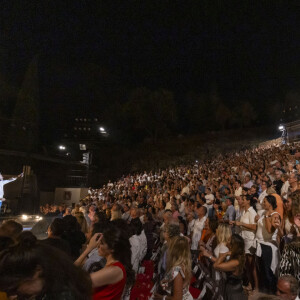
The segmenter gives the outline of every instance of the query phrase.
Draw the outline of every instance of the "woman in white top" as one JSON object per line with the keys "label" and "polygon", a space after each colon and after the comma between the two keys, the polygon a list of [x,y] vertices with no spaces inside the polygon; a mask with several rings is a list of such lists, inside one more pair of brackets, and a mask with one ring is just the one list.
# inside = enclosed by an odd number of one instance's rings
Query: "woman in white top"
{"label": "woman in white top", "polygon": [[282,174],[281,176],[281,180],[284,182],[281,188],[281,197],[286,200],[287,200],[288,196],[289,187],[290,185],[289,186],[288,175],[286,174]]}
{"label": "woman in white top", "polygon": [[239,207],[238,200],[238,196],[239,198],[242,194],[242,190],[241,181],[239,180],[238,179],[235,183],[235,188],[234,193],[235,199],[234,206],[237,211]]}
{"label": "woman in white top", "polygon": [[252,289],[258,289],[258,281],[256,272],[254,256],[253,256],[256,242],[255,241],[255,233],[257,225],[256,224],[255,218],[257,214],[252,205],[251,201],[251,197],[247,195],[242,197],[242,201],[241,205],[243,209],[240,220],[231,222],[237,226],[241,229],[240,235],[244,240],[245,245],[246,261],[245,265],[246,265],[247,276],[252,287]]}
{"label": "woman in white top", "polygon": [[216,231],[216,236],[218,244],[217,245],[213,252],[213,253],[207,250],[205,250],[202,254],[210,259],[213,263],[216,261],[220,254],[228,252],[229,250],[227,246],[231,239],[232,233],[231,229],[229,225],[225,223],[220,223]]}
{"label": "woman in white top", "polygon": [[259,289],[263,292],[274,294],[276,291],[276,284],[277,280],[275,275],[278,264],[278,248],[273,239],[274,234],[277,229],[280,225],[280,217],[279,213],[274,211],[277,208],[276,199],[274,196],[269,195],[264,198],[263,204],[265,211],[262,216],[258,219],[257,224],[256,238],[257,242],[257,247],[256,252],[258,272],[257,272],[259,280],[260,285]]}
{"label": "woman in white top", "polygon": [[[216,236],[218,244],[212,253],[207,250],[205,250],[202,254],[207,257],[213,262],[211,263],[215,263],[219,257],[223,254],[228,252],[229,250],[228,245],[229,245],[231,241],[232,231],[229,225],[229,224],[224,223],[220,223],[216,231]],[[226,276],[224,272],[218,271],[213,269],[212,272],[212,277],[215,281],[214,291],[216,295],[222,296],[224,292],[225,286],[225,282]]]}

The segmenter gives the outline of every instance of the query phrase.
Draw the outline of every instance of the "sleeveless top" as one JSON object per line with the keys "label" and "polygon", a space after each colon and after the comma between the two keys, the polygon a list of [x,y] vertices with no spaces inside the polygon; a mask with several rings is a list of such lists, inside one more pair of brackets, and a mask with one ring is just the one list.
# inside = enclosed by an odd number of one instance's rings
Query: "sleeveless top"
{"label": "sleeveless top", "polygon": [[[185,279],[185,276],[183,271],[181,267],[179,266],[174,266],[165,276],[161,282],[160,283],[161,287],[165,293],[166,294],[170,296],[174,294],[173,293],[174,281],[178,274],[181,274],[182,278]],[[193,298],[189,291],[189,285],[185,287],[183,287],[183,291],[182,300],[193,300]]]}
{"label": "sleeveless top", "polygon": [[127,277],[125,268],[122,263],[118,262],[114,262],[116,263],[111,264],[111,266],[116,266],[122,269],[123,275],[123,279],[116,283],[107,285],[97,288],[95,288],[93,295],[93,300],[101,300],[99,299],[106,300],[120,300],[125,286]]}
{"label": "sleeveless top", "polygon": [[[275,234],[273,233],[269,233],[266,228],[265,223],[265,215],[264,215],[258,220],[257,225],[256,238],[258,242],[271,242],[272,240],[272,236]],[[274,211],[270,216],[271,216],[275,214],[279,214],[279,213]],[[277,235],[277,228],[275,231]]]}

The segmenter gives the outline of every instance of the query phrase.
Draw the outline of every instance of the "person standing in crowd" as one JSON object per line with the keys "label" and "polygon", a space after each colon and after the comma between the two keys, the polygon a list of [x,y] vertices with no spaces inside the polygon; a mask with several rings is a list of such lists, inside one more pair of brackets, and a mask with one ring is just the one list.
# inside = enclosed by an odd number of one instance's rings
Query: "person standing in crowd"
{"label": "person standing in crowd", "polygon": [[6,220],[0,227],[0,236],[8,237],[15,241],[16,241],[18,237],[21,233],[23,230],[23,226],[19,223],[13,220]]}
{"label": "person standing in crowd", "polygon": [[281,298],[279,299],[288,300],[299,300],[299,294],[300,290],[299,287],[299,283],[296,278],[290,275],[284,275],[280,277],[279,278],[277,284],[277,290],[276,294]]}
{"label": "person standing in crowd", "polygon": [[252,187],[253,183],[251,180],[251,176],[248,174],[244,176],[246,177],[245,178],[244,182],[243,187],[250,189]]}
{"label": "person standing in crowd", "polygon": [[9,247],[0,253],[0,290],[7,293],[7,295],[13,297],[10,299],[36,299],[53,300],[78,299],[87,300],[91,299],[92,286],[90,279],[84,271],[74,266],[72,262],[68,257],[60,251],[47,245],[39,243],[36,238],[32,233],[27,231],[20,234],[18,243],[13,246]]}
{"label": "person standing in crowd", "polygon": [[226,205],[227,207],[226,212],[224,216],[224,220],[229,221],[235,221],[236,215],[236,211],[233,205],[234,205],[234,199],[230,197],[226,199]]}
{"label": "person standing in crowd", "polygon": [[281,189],[283,185],[283,180],[282,182],[281,178],[283,174],[283,172],[281,170],[277,169],[275,171],[275,180],[273,181],[273,185],[277,194],[280,195],[281,195]]}
{"label": "person standing in crowd", "polygon": [[172,221],[165,226],[163,230],[164,242],[161,248],[160,253],[160,259],[158,265],[158,274],[159,274],[158,278],[161,279],[164,277],[166,271],[167,265],[167,253],[168,247],[171,241],[174,237],[180,236],[180,228],[178,222],[174,221]]}
{"label": "person standing in crowd", "polygon": [[[98,250],[99,249],[95,248],[87,255],[86,259],[81,262],[80,261],[80,266],[82,266],[83,270],[87,271],[88,273],[92,273],[97,271],[101,269],[105,266],[106,262],[105,258],[99,255]],[[91,235],[92,238],[95,234],[99,233],[102,233],[108,226],[108,224],[106,223],[95,223],[92,228]],[[75,264],[79,265],[78,262]],[[88,240],[90,241],[91,238]]]}
{"label": "person standing in crowd", "polygon": [[274,188],[273,187],[269,187],[267,190],[267,194],[270,195],[274,196],[276,200],[276,206],[277,206],[275,210],[280,216],[281,220],[283,220],[283,202],[281,196],[277,194]]}
{"label": "person standing in crowd", "polygon": [[163,216],[163,223],[160,228],[160,241],[163,242],[164,240],[164,236],[163,234],[165,230],[164,230],[167,225],[169,224],[172,219],[172,212],[169,210],[165,210],[165,212]]}
{"label": "person standing in crowd", "polygon": [[90,205],[89,210],[89,214],[88,212],[87,218],[86,220],[89,227],[91,226],[91,225],[94,221],[95,211],[96,213],[96,207],[94,205]]}
{"label": "person standing in crowd", "polygon": [[156,300],[168,300],[173,299],[194,300],[189,291],[189,287],[191,276],[191,256],[189,247],[188,240],[184,237],[177,236],[172,239],[168,247],[167,254],[167,267],[166,274],[161,282],[160,281],[161,286],[160,291],[165,293],[163,295],[155,292],[153,299]]}
{"label": "person standing in crowd", "polygon": [[95,234],[90,241],[86,249],[75,262],[76,265],[80,264],[92,250],[98,247],[99,256],[106,258],[106,265],[100,270],[90,274],[90,276],[94,290],[93,295],[93,300],[120,300],[124,291],[126,284],[128,288],[134,284],[135,275],[131,263],[131,250],[128,235],[116,225],[112,225],[104,230],[103,234]]}
{"label": "person standing in crowd", "polygon": [[187,215],[188,226],[187,235],[187,236],[191,238],[191,235],[194,229],[195,222],[196,220],[194,216],[194,213],[193,212],[189,212]]}
{"label": "person standing in crowd", "polygon": [[242,203],[243,211],[241,217],[239,221],[231,222],[241,229],[240,234],[244,241],[245,246],[246,262],[246,270],[248,278],[253,290],[258,288],[258,281],[256,271],[255,261],[254,256],[254,252],[256,247],[255,234],[257,226],[255,219],[257,214],[253,207],[253,201],[251,204],[251,197],[247,195],[242,197]]}
{"label": "person standing in crowd", "polygon": [[280,216],[275,210],[277,206],[276,204],[276,200],[274,196],[269,195],[265,197],[263,205],[265,209],[265,213],[257,220],[257,227],[256,236],[257,244],[256,255],[258,263],[258,270],[257,272],[259,280],[260,285],[259,289],[263,292],[272,293],[276,293],[276,276],[275,276],[278,265],[278,248],[274,242],[273,244],[273,235],[275,231],[280,225]]}
{"label": "person standing in crowd", "polygon": [[183,187],[181,193],[181,195],[187,194],[188,196],[190,192],[189,186],[189,183],[186,181],[183,182]]}
{"label": "person standing in crowd", "polygon": [[145,258],[145,260],[149,260],[151,258],[154,245],[154,240],[153,233],[155,230],[155,223],[154,221],[151,213],[147,212],[145,215],[145,222],[143,226],[144,230],[147,240],[147,252]]}
{"label": "person standing in crowd", "polygon": [[256,209],[258,214],[260,215],[262,214],[264,210],[263,208],[263,204],[264,198],[268,195],[267,193],[268,183],[266,181],[262,181],[261,185],[261,189],[262,191],[260,195],[259,194],[258,202],[256,204]]}
{"label": "person standing in crowd", "polygon": [[229,251],[228,247],[228,243],[229,243],[231,239],[232,233],[231,229],[229,225],[225,223],[220,223],[216,231],[217,245],[214,250],[213,254],[211,254],[209,258],[214,262],[220,255],[220,254],[225,253]]}
{"label": "person standing in crowd", "polygon": [[240,180],[236,180],[234,186],[234,195],[235,199],[234,206],[237,211],[238,208],[238,200],[237,200],[242,194],[242,189],[241,182]]}
{"label": "person standing in crowd", "polygon": [[207,208],[198,204],[197,207],[196,212],[198,216],[198,218],[195,222],[195,223],[192,234],[192,243],[191,247],[192,253],[195,258],[198,257],[199,252],[198,249],[199,242],[201,238],[202,234],[202,233],[206,219]]}
{"label": "person standing in crowd", "polygon": [[285,275],[293,275],[300,283],[300,192],[296,191],[290,195],[292,202],[292,215],[294,219],[294,224],[296,232],[296,237],[294,241],[285,245],[281,258],[279,272],[280,276]]}
{"label": "person standing in crowd", "polygon": [[289,188],[289,183],[288,178],[290,177],[286,174],[282,174],[281,179],[283,183],[282,187],[281,188],[280,194],[283,200],[287,200]]}
{"label": "person standing in crowd", "polygon": [[137,234],[137,230],[133,224],[130,224],[129,227],[129,240],[131,247],[131,260],[132,268],[137,275],[140,263],[140,259],[141,247],[139,238]]}
{"label": "person standing in crowd", "polygon": [[126,221],[126,222],[130,222],[131,219],[130,214],[130,209],[128,205],[129,204],[125,204],[123,207],[123,211],[124,211],[122,215],[122,219]]}
{"label": "person standing in crowd", "polygon": [[210,265],[211,264],[211,260],[209,260],[209,256],[211,259],[214,251],[218,243],[216,233],[218,226],[218,221],[216,217],[210,217],[206,219],[205,224],[205,226],[206,232],[202,242],[202,240],[199,241],[200,255],[200,257],[206,257],[207,261],[206,265]]}
{"label": "person standing in crowd", "polygon": [[[244,243],[243,238],[239,235],[233,234],[230,241],[229,246],[230,251],[221,254],[214,263],[214,268],[218,271],[226,272],[227,276],[226,280],[224,298],[226,300],[246,300],[247,298],[242,286],[242,274],[245,262]],[[230,258],[226,261],[227,256]]]}
{"label": "person standing in crowd", "polygon": [[176,202],[174,200],[171,206],[172,216],[173,219],[178,219],[179,215],[180,217],[179,208]]}
{"label": "person standing in crowd", "polygon": [[74,217],[75,215],[76,219],[80,226],[81,231],[85,234],[89,233],[88,232],[88,226],[86,220],[86,218],[85,218],[83,213],[80,211],[76,212],[75,211]]}
{"label": "person standing in crowd", "polygon": [[80,226],[75,217],[71,215],[66,215],[63,219],[64,232],[62,236],[62,240],[63,239],[69,243],[71,251],[71,255],[74,260],[79,256],[81,248],[86,241],[86,238],[84,234],[81,230]]}
{"label": "person standing in crowd", "polygon": [[289,192],[294,192],[299,189],[299,184],[300,178],[299,180],[300,174],[292,173],[289,175],[289,179],[288,179],[290,187],[289,188]]}
{"label": "person standing in crowd", "polygon": [[206,188],[205,202],[204,206],[207,208],[208,214],[210,217],[212,213],[211,210],[213,209],[213,205],[215,198],[213,194],[212,195],[211,190],[210,188]]}
{"label": "person standing in crowd", "polygon": [[5,185],[16,180],[20,177],[23,177],[23,173],[22,173],[16,177],[11,178],[6,180],[4,180],[2,175],[0,172],[0,214],[1,212],[2,202],[6,200],[4,197],[4,185]]}
{"label": "person standing in crowd", "polygon": [[63,220],[59,218],[55,218],[52,222],[48,228],[48,238],[40,242],[49,245],[58,249],[70,256],[71,255],[71,251],[69,243],[63,239],[62,240],[62,236],[64,232],[64,222]]}

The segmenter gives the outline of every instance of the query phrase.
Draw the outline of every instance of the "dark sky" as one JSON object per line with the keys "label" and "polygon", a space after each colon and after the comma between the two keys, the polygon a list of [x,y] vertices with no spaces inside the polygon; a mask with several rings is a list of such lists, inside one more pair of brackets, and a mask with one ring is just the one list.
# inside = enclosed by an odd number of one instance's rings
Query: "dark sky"
{"label": "dark sky", "polygon": [[[30,61],[36,54],[40,54],[40,79],[41,101],[47,103],[47,110],[61,105],[65,108],[69,107],[92,107],[99,98],[99,93],[106,99],[118,87],[122,91],[133,87],[146,86],[152,88],[163,87],[173,90],[179,102],[188,90],[207,91],[215,84],[223,100],[229,104],[247,99],[256,103],[266,99],[283,99],[286,92],[299,87],[300,77],[300,8],[299,1],[212,1],[113,1],[46,1],[2,0],[0,10],[1,32],[0,43],[1,67],[0,74],[12,85],[19,86]],[[101,90],[96,94],[94,86]]]}

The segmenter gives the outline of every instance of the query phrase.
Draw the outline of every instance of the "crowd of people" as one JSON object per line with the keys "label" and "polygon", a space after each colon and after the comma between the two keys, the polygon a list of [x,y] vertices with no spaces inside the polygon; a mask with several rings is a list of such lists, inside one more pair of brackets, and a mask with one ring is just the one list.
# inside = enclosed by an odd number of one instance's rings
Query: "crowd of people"
{"label": "crowd of people", "polygon": [[116,182],[110,182],[98,189],[90,188],[86,197],[73,207],[49,205],[40,208],[42,215],[54,218],[48,229],[48,238],[39,242],[31,232],[22,231],[22,225],[9,220],[0,226],[0,289],[13,299],[147,299],[132,293],[138,275],[143,272],[143,262],[152,261],[154,268],[151,289],[151,299],[183,300],[202,299],[248,299],[299,299],[300,261],[300,146],[295,144],[252,149],[223,155],[190,165],[180,166],[158,171],[124,176]]}

